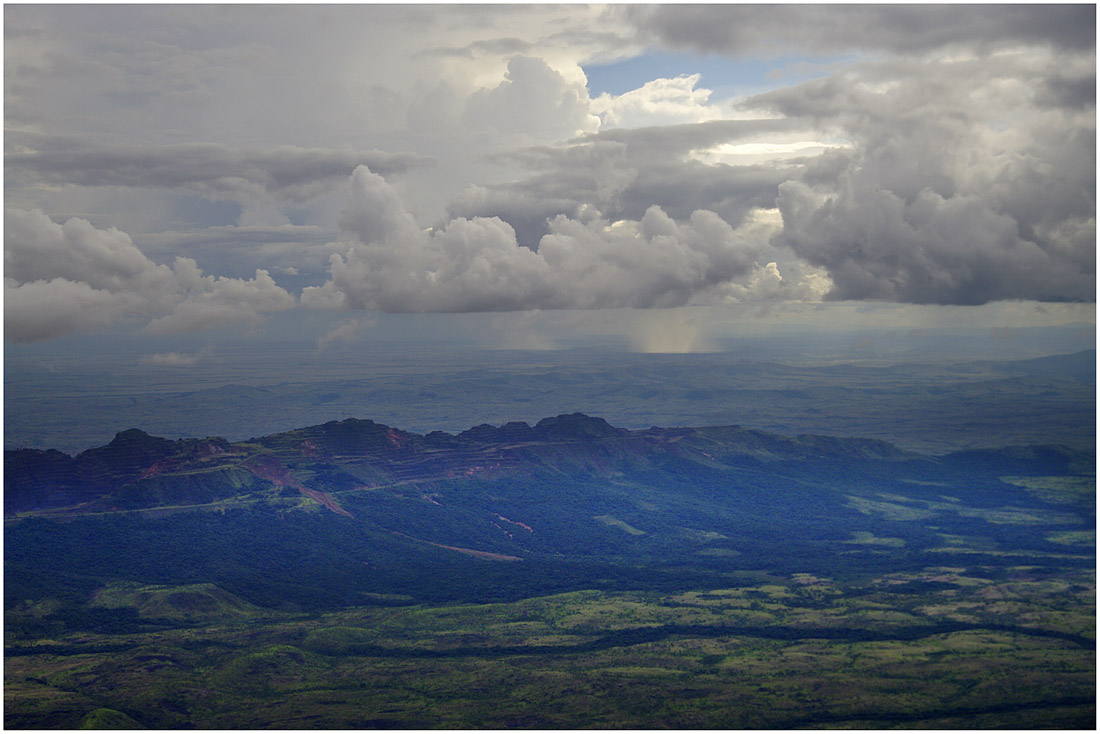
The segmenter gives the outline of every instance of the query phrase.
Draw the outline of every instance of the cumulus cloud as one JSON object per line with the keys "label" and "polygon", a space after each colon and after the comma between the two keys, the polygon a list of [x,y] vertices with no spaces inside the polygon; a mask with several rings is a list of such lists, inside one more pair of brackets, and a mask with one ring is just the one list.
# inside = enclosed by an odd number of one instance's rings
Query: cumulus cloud
{"label": "cumulus cloud", "polygon": [[[568,190],[566,184],[567,177],[563,175],[562,180],[553,181],[554,191],[532,191],[533,187],[528,184],[485,186],[472,185],[447,207],[450,218],[472,218],[481,217],[498,218],[507,222],[513,229],[519,244],[533,250],[537,250],[539,241],[547,233],[550,220],[559,215],[564,215],[573,219],[588,220],[588,213],[597,214],[600,210],[590,203],[592,197],[578,196],[580,189]],[[592,182],[583,171],[577,178],[583,178],[579,183],[582,188],[590,188]]]}
{"label": "cumulus cloud", "polygon": [[639,127],[697,122],[724,117],[723,111],[707,104],[712,90],[697,87],[701,74],[680,75],[674,79],[662,78],[646,82],[642,87],[619,95],[602,94],[592,101],[592,111],[599,115],[604,127]]}
{"label": "cumulus cloud", "polygon": [[20,283],[51,280],[57,278],[73,282],[82,282],[97,290],[111,292],[126,291],[128,286],[136,285],[148,290],[164,284],[171,275],[169,268],[152,263],[132,242],[128,235],[114,228],[103,230],[94,228],[86,219],[72,218],[62,224],[56,224],[42,213],[8,210],[5,219],[5,277]]}
{"label": "cumulus cloud", "polygon": [[799,262],[794,262],[784,266],[785,276],[777,262],[771,261],[761,265],[756,263],[750,276],[742,282],[731,282],[720,289],[721,302],[727,304],[773,304],[777,302],[820,302],[832,288],[832,280],[824,269],[805,265]]}
{"label": "cumulus cloud", "polygon": [[637,177],[638,171],[628,153],[627,146],[619,142],[597,140],[569,146],[548,146],[521,151],[506,158],[528,167],[542,170],[531,179],[495,185],[471,186],[448,206],[449,217],[499,217],[512,225],[521,244],[532,249],[537,249],[539,240],[548,230],[548,222],[559,214],[584,221],[603,213],[613,217],[621,203],[621,197]]}
{"label": "cumulus cloud", "polygon": [[497,311],[564,308],[667,307],[682,305],[713,288],[749,274],[760,243],[741,236],[714,212],[698,209],[680,224],[654,205],[638,221],[576,220],[560,215],[551,220],[535,251],[520,245],[511,226],[498,218],[457,218],[432,231],[421,231],[392,188],[379,176],[360,166],[351,178],[349,203],[343,221],[346,234],[346,253],[331,257],[331,281],[324,286],[304,290],[302,302],[310,306],[334,305],[338,293],[351,308],[399,312]]}
{"label": "cumulus cloud", "polygon": [[52,338],[80,330],[101,328],[126,318],[152,319],[145,328],[152,333],[174,333],[240,322],[256,322],[266,313],[292,308],[296,299],[274,283],[266,271],[259,269],[251,280],[205,276],[192,259],[179,257],[171,267],[154,263],[139,250],[126,234],[116,229],[97,229],[84,219],[72,218],[59,225],[40,211],[7,210],[5,218],[5,339],[16,343]]}
{"label": "cumulus cloud", "polygon": [[525,133],[537,136],[570,136],[595,131],[599,125],[599,119],[590,113],[588,93],[582,84],[569,82],[539,57],[515,56],[509,60],[504,80],[496,87],[477,91],[466,100],[463,122],[476,127],[487,127],[509,133]]}
{"label": "cumulus cloud", "polygon": [[142,308],[142,299],[95,289],[86,283],[69,281],[62,278],[20,284],[5,277],[5,304],[4,309],[5,341],[19,343],[50,339],[81,331],[96,330]]}
{"label": "cumulus cloud", "polygon": [[[8,338],[21,342],[133,320],[149,332],[166,333],[259,318],[295,304],[285,287],[307,285],[299,301],[308,308],[437,311],[633,307],[829,298],[931,303],[982,303],[998,299],[1094,299],[1095,280],[1095,8],[1091,6],[667,6],[463,7],[227,8],[212,25],[208,8],[143,9],[21,6],[8,13],[5,159],[8,207],[50,212],[59,223],[23,210],[8,217],[5,252]],[[735,69],[739,56],[791,54],[816,66],[817,79],[749,98],[716,103],[700,75],[638,80],[629,93],[590,98],[581,68],[644,54],[684,48],[730,58],[731,78],[713,78],[716,91],[761,71],[757,63]]]}
{"label": "cumulus cloud", "polygon": [[712,149],[719,145],[753,141],[771,135],[786,135],[807,125],[788,119],[743,119],[631,129],[605,130],[561,146],[535,146],[511,153],[505,159],[535,171],[533,176],[504,184],[473,187],[452,203],[448,210],[451,217],[498,216],[515,227],[521,243],[533,249],[548,230],[548,222],[559,214],[585,221],[597,215],[611,220],[639,220],[650,206],[657,205],[676,220],[687,219],[697,208],[713,211],[735,227],[755,208],[774,208],[779,184],[793,176],[796,169],[790,164],[755,163],[751,165],[728,166],[698,159],[693,153]]}
{"label": "cumulus cloud", "polygon": [[1093,300],[1095,291],[1095,130],[1091,109],[1083,115],[1078,104],[1052,108],[1035,92],[1056,66],[1060,72],[1094,79],[1094,70],[1041,52],[1002,53],[994,63],[971,59],[929,62],[900,76],[896,63],[866,63],[841,74],[755,97],[750,103],[838,130],[851,140],[851,149],[822,157],[779,186],[778,204],[785,228],[775,240],[809,263],[827,269],[833,283],[830,299],[881,299],[914,303],[977,304],[1000,299]]}
{"label": "cumulus cloud", "polygon": [[257,270],[254,277],[248,280],[203,274],[194,261],[187,258],[177,258],[173,267],[174,282],[181,299],[174,305],[170,313],[152,320],[143,330],[155,334],[169,334],[210,329],[237,322],[258,323],[266,313],[281,311],[294,307],[296,299],[275,283],[266,270]]}

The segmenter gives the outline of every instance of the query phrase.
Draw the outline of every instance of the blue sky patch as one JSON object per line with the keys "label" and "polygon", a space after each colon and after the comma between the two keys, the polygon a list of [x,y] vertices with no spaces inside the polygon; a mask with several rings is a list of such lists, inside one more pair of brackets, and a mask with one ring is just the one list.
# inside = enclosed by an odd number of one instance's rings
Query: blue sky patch
{"label": "blue sky patch", "polygon": [[698,86],[712,90],[712,101],[759,92],[776,86],[793,84],[827,74],[835,64],[853,60],[853,57],[812,57],[808,56],[750,57],[735,58],[717,55],[703,55],[694,53],[656,52],[610,63],[582,67],[588,78],[589,95],[595,97],[605,92],[615,96],[636,89],[657,78],[671,78],[698,73],[702,76]]}

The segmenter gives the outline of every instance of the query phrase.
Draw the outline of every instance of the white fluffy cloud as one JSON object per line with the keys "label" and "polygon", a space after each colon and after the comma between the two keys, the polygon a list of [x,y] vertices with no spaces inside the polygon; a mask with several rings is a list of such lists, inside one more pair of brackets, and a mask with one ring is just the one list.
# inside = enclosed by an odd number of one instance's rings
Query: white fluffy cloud
{"label": "white fluffy cloud", "polygon": [[5,217],[5,339],[11,342],[27,342],[57,337],[80,330],[97,329],[127,318],[152,319],[145,327],[150,333],[173,333],[209,328],[230,323],[258,321],[266,313],[294,307],[295,298],[274,283],[266,271],[259,269],[251,280],[205,276],[192,259],[176,258],[172,266],[158,265],[146,257],[126,234],[116,229],[97,229],[84,219],[72,218],[59,225],[40,211],[8,210]]}
{"label": "white fluffy cloud", "polygon": [[519,245],[512,227],[496,217],[457,218],[432,231],[422,231],[385,179],[360,166],[352,176],[348,206],[343,220],[346,253],[332,256],[330,284],[304,290],[302,303],[315,307],[345,304],[353,308],[399,312],[412,311],[436,312],[579,308],[662,307],[683,305],[711,289],[750,274],[760,242],[743,236],[713,212],[698,209],[682,225],[654,206],[638,221],[609,222],[599,218],[581,222],[562,215],[552,219],[536,251]]}
{"label": "white fluffy cloud", "polygon": [[701,77],[700,73],[680,76],[672,79],[662,78],[647,82],[639,88],[619,95],[602,94],[592,101],[592,108],[606,127],[641,127],[698,122],[722,118],[729,114],[707,103],[712,90],[696,87]]}

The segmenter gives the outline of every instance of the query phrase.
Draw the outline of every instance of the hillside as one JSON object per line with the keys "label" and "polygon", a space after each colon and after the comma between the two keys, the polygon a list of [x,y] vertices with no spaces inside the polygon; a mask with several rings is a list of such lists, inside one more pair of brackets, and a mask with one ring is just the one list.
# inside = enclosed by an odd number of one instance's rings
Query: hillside
{"label": "hillside", "polygon": [[8,451],[5,474],[5,724],[11,728],[73,728],[81,725],[219,728],[562,727],[796,728],[801,726],[1078,727],[1095,716],[1095,473],[1093,457],[1061,446],[1020,446],[928,457],[875,440],[805,435],[789,437],[732,427],[622,429],[583,414],[567,414],[529,424],[482,425],[457,433],[412,433],[368,420],[343,420],[234,443],[215,438],[171,441],[128,429],[103,447],[70,456],[54,451]]}
{"label": "hillside", "polygon": [[[541,585],[567,590],[593,575],[614,586],[685,574],[713,583],[733,569],[868,570],[882,565],[881,544],[859,538],[895,538],[890,563],[917,567],[983,553],[995,564],[1007,547],[1065,552],[1051,536],[1091,530],[1096,500],[1073,488],[1091,485],[1093,457],[1062,447],[1018,447],[933,457],[902,451],[882,441],[815,436],[784,437],[735,427],[622,429],[577,412],[529,424],[481,425],[463,432],[415,434],[368,420],[348,419],[234,443],[215,438],[168,441],[131,428],[107,445],[70,457],[54,451],[7,451],[5,478],[8,600],[44,585],[90,589],[88,577],[72,567],[92,568],[106,580],[157,584],[215,582],[261,606],[281,603],[287,593],[304,606],[352,603],[367,594],[403,594],[418,598],[512,598]],[[437,575],[438,568],[464,568],[461,583]],[[1037,490],[1033,482],[1052,481],[1065,492]],[[112,552],[87,537],[111,534]],[[48,563],[57,564],[49,582],[36,572]]]}

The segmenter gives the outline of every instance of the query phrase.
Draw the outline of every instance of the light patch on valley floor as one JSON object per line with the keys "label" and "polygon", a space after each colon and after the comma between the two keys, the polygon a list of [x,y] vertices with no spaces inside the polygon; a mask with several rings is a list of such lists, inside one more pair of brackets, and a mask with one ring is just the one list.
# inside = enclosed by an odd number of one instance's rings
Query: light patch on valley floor
{"label": "light patch on valley floor", "polygon": [[1095,530],[1089,530],[1087,531],[1065,531],[1053,533],[1045,537],[1047,541],[1059,544],[1079,546],[1094,547],[1096,543],[1096,534]]}
{"label": "light patch on valley floor", "polygon": [[640,530],[619,519],[609,515],[602,515],[600,516],[593,516],[593,519],[611,527],[615,527],[632,535],[644,535],[645,531]]}
{"label": "light patch on valley floor", "polygon": [[1091,499],[1095,502],[1096,484],[1096,477],[1088,476],[1004,476],[999,478],[1002,482],[1023,488],[1041,500],[1053,502],[1078,502]]}
{"label": "light patch on valley floor", "polygon": [[696,552],[696,555],[719,557],[734,557],[742,555],[742,553],[734,549],[726,548],[708,548]]}
{"label": "light patch on valley floor", "polygon": [[855,496],[847,496],[848,506],[866,515],[875,515],[889,519],[901,521],[912,520],[924,520],[934,517],[936,513],[930,510],[910,507],[890,502],[877,501]]}
{"label": "light patch on valley floor", "polygon": [[865,531],[854,531],[852,539],[844,542],[848,544],[875,545],[894,547],[905,547],[905,542],[902,538],[886,537],[876,537],[873,532]]}
{"label": "light patch on valley floor", "polygon": [[897,521],[924,520],[929,519],[943,512],[952,512],[962,517],[975,518],[994,524],[1030,525],[1049,524],[1066,524],[1075,522],[1076,518],[1070,514],[1047,510],[1013,507],[1008,506],[1000,508],[975,508],[965,507],[949,502],[939,502],[916,500],[909,500],[924,507],[911,506],[848,495],[847,506],[864,514]]}
{"label": "light patch on valley floor", "polygon": [[721,540],[725,540],[728,536],[722,534],[714,531],[696,529],[684,527],[679,527],[678,530],[684,535],[702,541]]}

